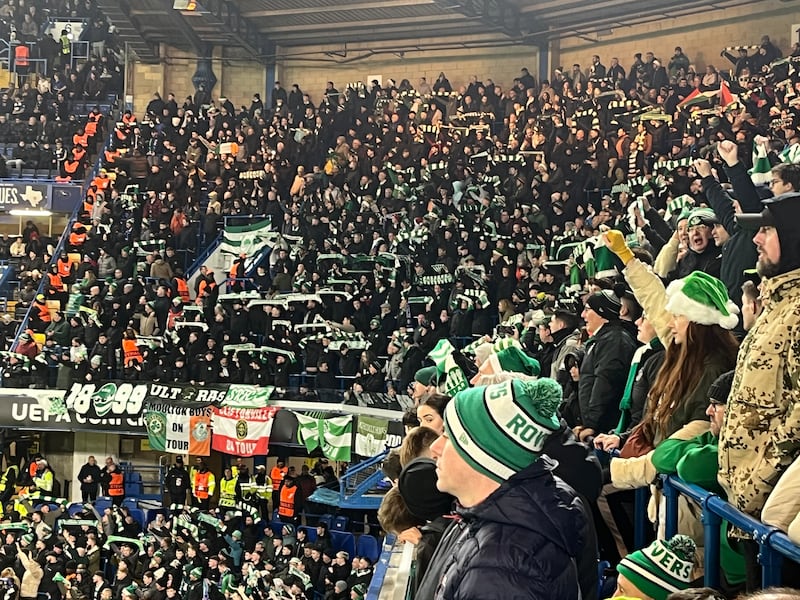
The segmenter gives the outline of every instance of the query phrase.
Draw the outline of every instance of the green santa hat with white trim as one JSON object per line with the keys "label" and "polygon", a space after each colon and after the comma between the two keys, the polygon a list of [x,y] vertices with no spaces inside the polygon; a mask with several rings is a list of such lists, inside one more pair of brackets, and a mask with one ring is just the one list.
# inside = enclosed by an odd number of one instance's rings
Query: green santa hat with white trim
{"label": "green santa hat with white trim", "polygon": [[720,280],[701,271],[695,271],[686,277],[672,282],[666,290],[667,297],[666,310],[675,315],[682,315],[694,323],[711,326],[716,325],[729,330],[735,328],[739,321],[738,317],[739,309],[729,298],[726,287]]}
{"label": "green santa hat with white trim", "polygon": [[689,588],[693,579],[695,544],[689,536],[677,535],[669,540],[657,540],[644,549],[634,552],[623,558],[617,567],[619,574],[624,577],[641,592],[654,600],[665,600],[670,594]]}
{"label": "green santa hat with white trim", "polygon": [[476,471],[499,483],[506,481],[538,460],[546,441],[551,434],[561,428],[557,412],[562,399],[562,388],[555,380],[542,378],[534,381],[511,380],[498,384],[467,389],[456,394],[445,410],[444,427],[450,442],[458,454]]}

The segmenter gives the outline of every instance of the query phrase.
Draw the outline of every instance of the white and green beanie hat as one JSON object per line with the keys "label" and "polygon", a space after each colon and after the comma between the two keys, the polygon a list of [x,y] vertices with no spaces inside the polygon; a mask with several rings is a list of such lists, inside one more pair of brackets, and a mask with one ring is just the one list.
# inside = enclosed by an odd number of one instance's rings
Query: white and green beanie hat
{"label": "white and green beanie hat", "polygon": [[693,579],[695,544],[689,536],[677,535],[669,540],[657,540],[644,549],[634,552],[623,558],[617,567],[618,572],[630,581],[639,590],[654,600],[665,600],[670,594],[689,588]]}
{"label": "white and green beanie hat", "polygon": [[526,468],[537,460],[548,437],[561,427],[557,412],[562,399],[562,389],[556,381],[548,378],[542,378],[534,381],[511,380],[498,384],[472,388],[459,392],[447,406],[444,418],[445,430],[450,442],[461,457],[475,470],[500,483]]}
{"label": "white and green beanie hat", "polygon": [[739,308],[729,299],[726,287],[720,280],[701,271],[695,271],[686,277],[672,282],[666,290],[667,297],[666,310],[675,315],[683,315],[692,322],[703,325],[718,325],[727,330],[735,328],[738,323]]}

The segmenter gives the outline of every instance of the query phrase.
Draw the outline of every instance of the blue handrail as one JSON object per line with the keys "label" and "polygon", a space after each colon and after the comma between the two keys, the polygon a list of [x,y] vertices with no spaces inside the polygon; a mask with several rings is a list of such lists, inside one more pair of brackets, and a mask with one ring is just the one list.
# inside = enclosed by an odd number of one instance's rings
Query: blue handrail
{"label": "blue handrail", "polygon": [[[104,155],[105,151],[113,139],[113,128],[109,133],[105,143],[98,153],[98,157],[90,174],[84,181],[82,188],[81,201],[77,202],[75,207],[69,218],[66,226],[53,253],[51,264],[55,264],[55,262],[68,241],[72,226],[76,221],[83,207],[83,200],[86,196],[89,185],[98,174],[104,163]],[[22,322],[18,328],[15,337],[12,348],[16,347],[19,341],[20,334],[27,329],[34,303],[31,303],[26,312]],[[42,278],[35,294],[43,294],[46,277]]]}
{"label": "blue handrail", "polygon": [[378,599],[385,580],[391,558],[393,548],[396,542],[396,536],[389,534],[384,538],[383,550],[378,561],[375,566],[373,576],[366,594],[367,600],[376,600]]}
{"label": "blue handrail", "polygon": [[719,584],[720,558],[720,530],[723,519],[739,529],[751,534],[760,549],[759,558],[762,565],[762,586],[766,588],[781,584],[781,569],[784,556],[800,563],[800,548],[789,539],[787,535],[774,526],[768,525],[739,510],[719,496],[696,485],[687,483],[677,476],[671,475],[662,475],[663,489],[667,504],[666,519],[666,536],[670,537],[677,532],[678,514],[678,497],[683,495],[697,502],[701,506],[704,529],[705,555],[704,559],[705,573],[705,585],[716,588]]}

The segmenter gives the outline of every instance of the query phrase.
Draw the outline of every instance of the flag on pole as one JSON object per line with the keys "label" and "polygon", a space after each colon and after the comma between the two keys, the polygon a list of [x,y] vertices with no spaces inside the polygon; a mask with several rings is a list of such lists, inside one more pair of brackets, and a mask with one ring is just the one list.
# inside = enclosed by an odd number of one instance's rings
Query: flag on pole
{"label": "flag on pole", "polygon": [[749,171],[751,179],[755,185],[765,185],[769,184],[771,177],[771,170],[772,166],[767,156],[767,149],[765,144],[754,141],[753,146],[752,162],[753,166]]}
{"label": "flag on pole", "polygon": [[298,440],[304,444],[309,452],[320,447],[325,457],[330,460],[341,461],[349,461],[351,457],[352,431],[352,415],[320,419],[310,416],[294,413],[298,420]]}
{"label": "flag on pole", "polygon": [[736,101],[736,97],[732,94],[728,85],[725,80],[721,80],[719,91],[719,106],[726,107]]}

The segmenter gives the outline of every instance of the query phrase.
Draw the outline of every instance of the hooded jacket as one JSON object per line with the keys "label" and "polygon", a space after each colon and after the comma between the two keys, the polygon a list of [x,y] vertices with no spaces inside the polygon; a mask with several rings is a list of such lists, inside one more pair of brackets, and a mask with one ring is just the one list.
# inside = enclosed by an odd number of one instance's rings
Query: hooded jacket
{"label": "hooded jacket", "polygon": [[504,483],[486,499],[475,507],[458,509],[458,518],[443,535],[414,600],[457,600],[493,598],[543,600],[573,600],[579,597],[578,575],[575,560],[583,546],[588,521],[583,504],[572,489],[552,475],[553,462],[543,455],[539,460]]}

